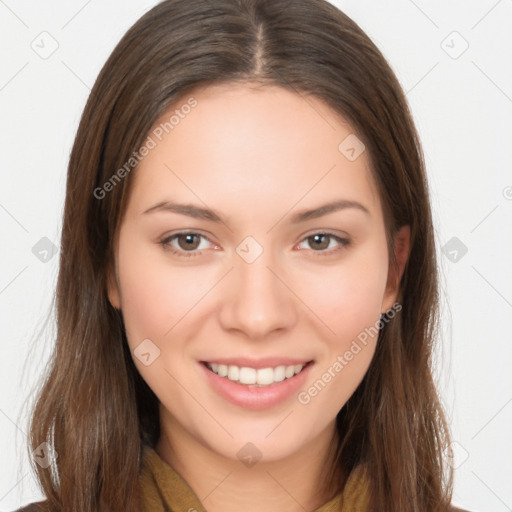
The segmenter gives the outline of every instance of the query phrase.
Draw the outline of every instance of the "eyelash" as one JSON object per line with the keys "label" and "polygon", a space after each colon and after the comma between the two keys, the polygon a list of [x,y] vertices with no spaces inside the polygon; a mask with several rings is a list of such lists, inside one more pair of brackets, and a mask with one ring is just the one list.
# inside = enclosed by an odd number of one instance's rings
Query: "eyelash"
{"label": "eyelash", "polygon": [[[169,245],[171,241],[181,236],[190,235],[195,235],[208,240],[207,237],[199,233],[191,231],[183,231],[164,238],[159,242],[165,251],[168,251],[172,254],[182,257],[192,257],[201,254],[201,251],[193,250],[195,251],[187,251],[174,249]],[[316,235],[323,235],[335,240],[342,246],[338,249],[330,250],[313,251],[316,256],[327,256],[337,252],[350,245],[351,241],[349,239],[338,236],[331,232],[325,231],[317,231],[303,238],[301,243],[306,240]]]}

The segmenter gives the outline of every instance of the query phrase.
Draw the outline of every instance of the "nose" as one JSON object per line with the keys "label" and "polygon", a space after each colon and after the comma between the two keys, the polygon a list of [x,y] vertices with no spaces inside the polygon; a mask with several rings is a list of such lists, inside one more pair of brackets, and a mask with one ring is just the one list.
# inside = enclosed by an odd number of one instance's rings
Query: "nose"
{"label": "nose", "polygon": [[220,322],[223,328],[228,331],[241,331],[249,340],[260,340],[269,336],[273,331],[290,329],[297,322],[299,301],[294,293],[294,283],[290,283],[290,276],[277,265],[270,256],[270,251],[264,251],[253,263],[248,263],[235,254],[235,260],[234,269],[229,273],[220,311]]}

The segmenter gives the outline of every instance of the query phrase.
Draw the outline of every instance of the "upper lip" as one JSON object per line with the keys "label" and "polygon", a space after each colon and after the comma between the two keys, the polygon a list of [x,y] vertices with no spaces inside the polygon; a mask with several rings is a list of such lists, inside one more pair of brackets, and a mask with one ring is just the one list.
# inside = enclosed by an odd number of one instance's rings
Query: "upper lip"
{"label": "upper lip", "polygon": [[304,365],[313,360],[309,359],[285,358],[283,357],[268,357],[257,359],[243,358],[220,358],[201,361],[204,363],[209,363],[222,364],[228,366],[232,365],[240,367],[248,367],[258,369],[262,368],[284,366],[299,365]]}

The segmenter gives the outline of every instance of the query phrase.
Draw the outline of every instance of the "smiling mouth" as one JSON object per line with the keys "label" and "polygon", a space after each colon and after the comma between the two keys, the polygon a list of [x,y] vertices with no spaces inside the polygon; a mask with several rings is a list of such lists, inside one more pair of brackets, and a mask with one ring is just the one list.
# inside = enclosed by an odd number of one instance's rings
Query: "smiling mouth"
{"label": "smiling mouth", "polygon": [[202,362],[209,370],[219,376],[232,381],[236,383],[246,385],[250,387],[266,387],[292,378],[302,372],[308,366],[314,362],[309,360],[307,363],[292,365],[285,365],[271,366],[258,369],[246,366],[229,365],[206,362]]}

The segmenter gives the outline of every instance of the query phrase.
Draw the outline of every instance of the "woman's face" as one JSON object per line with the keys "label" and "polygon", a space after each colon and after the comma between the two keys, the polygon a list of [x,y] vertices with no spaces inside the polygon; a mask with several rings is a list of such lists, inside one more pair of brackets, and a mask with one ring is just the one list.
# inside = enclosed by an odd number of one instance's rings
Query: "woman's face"
{"label": "woman's face", "polygon": [[[389,263],[381,204],[370,173],[368,155],[348,124],[320,101],[271,86],[259,89],[233,84],[206,88],[193,95],[197,102],[193,108],[181,108],[188,100],[174,106],[154,126],[146,155],[135,171],[133,187],[120,228],[116,249],[116,283],[112,279],[108,289],[111,303],[122,311],[130,347],[137,369],[161,402],[161,420],[168,431],[180,432],[211,451],[232,459],[250,441],[265,460],[277,460],[334,431],[335,417],[363,379],[375,351],[379,316],[394,305],[397,293]],[[336,202],[340,208],[324,208]]]}

